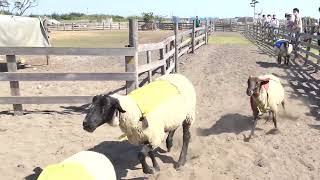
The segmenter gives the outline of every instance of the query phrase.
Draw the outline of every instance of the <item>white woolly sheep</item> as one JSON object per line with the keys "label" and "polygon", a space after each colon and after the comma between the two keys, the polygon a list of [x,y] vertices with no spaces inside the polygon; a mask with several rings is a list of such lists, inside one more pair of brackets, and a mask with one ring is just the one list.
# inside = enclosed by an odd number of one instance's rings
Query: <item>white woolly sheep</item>
{"label": "white woolly sheep", "polygon": [[249,97],[250,95],[250,103],[253,113],[254,122],[253,125],[250,135],[248,139],[249,139],[254,135],[254,131],[257,123],[258,117],[260,112],[264,113],[269,112],[269,118],[272,113],[273,124],[274,122],[275,129],[277,129],[277,121],[278,105],[281,103],[284,109],[285,108],[284,93],[284,89],[279,78],[273,75],[263,75],[265,76],[253,77],[251,75],[248,79],[248,87],[246,92]]}
{"label": "white woolly sheep", "polygon": [[[92,105],[83,123],[84,131],[93,132],[99,126],[105,123],[115,126],[119,124],[121,129],[126,135],[129,142],[135,145],[144,145],[138,156],[143,168],[143,172],[150,174],[160,170],[159,166],[155,158],[154,151],[162,142],[165,138],[165,133],[169,132],[165,143],[169,152],[171,148],[173,136],[177,128],[182,125],[183,127],[183,144],[179,159],[174,168],[178,168],[185,165],[188,146],[190,138],[190,127],[193,123],[195,119],[196,93],[194,88],[190,81],[184,76],[177,74],[168,74],[157,79],[153,82],[143,87],[136,90],[125,96],[116,94],[110,95],[98,95],[93,98]],[[154,169],[149,167],[145,159],[148,154],[152,161]],[[119,112],[119,119],[114,115]]]}
{"label": "white woolly sheep", "polygon": [[290,56],[293,50],[293,45],[289,43],[289,41],[284,39],[280,39],[276,41],[274,47],[274,51],[277,56],[277,60],[280,65],[283,57],[284,59],[284,64],[289,65],[289,62]]}
{"label": "white woolly sheep", "polygon": [[96,152],[90,151],[82,151],[75,154],[58,164],[51,165],[45,168],[39,176],[38,180],[57,180],[55,179],[64,180],[116,180],[116,174],[113,165],[108,158],[104,155]]}

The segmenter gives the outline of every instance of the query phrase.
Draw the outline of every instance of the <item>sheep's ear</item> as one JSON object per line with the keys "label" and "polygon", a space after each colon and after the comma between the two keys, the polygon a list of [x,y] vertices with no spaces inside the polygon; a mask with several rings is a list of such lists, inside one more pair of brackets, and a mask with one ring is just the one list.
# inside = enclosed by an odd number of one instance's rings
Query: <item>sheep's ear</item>
{"label": "sheep's ear", "polygon": [[146,117],[142,116],[139,120],[141,123],[142,121],[142,126],[144,129],[149,127],[148,120],[147,121]]}
{"label": "sheep's ear", "polygon": [[122,109],[122,108],[118,99],[114,98],[112,98],[114,107],[121,113],[125,113],[126,111]]}

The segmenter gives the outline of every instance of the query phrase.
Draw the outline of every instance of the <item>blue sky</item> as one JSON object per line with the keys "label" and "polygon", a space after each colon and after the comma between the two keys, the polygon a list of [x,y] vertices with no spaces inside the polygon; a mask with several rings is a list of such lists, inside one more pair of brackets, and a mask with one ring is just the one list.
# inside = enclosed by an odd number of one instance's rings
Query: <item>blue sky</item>
{"label": "blue sky", "polygon": [[[249,6],[250,0],[175,0],[39,0],[39,6],[29,11],[29,13],[40,14],[46,13],[49,14],[55,12],[59,13],[76,12],[80,12],[92,14],[96,13],[111,14],[115,14],[125,16],[134,15],[138,15],[144,12],[154,12],[155,14],[168,16],[175,15],[182,17],[188,17],[198,15],[202,17],[224,17],[247,16],[252,16],[254,10]],[[317,9],[320,5],[320,0],[257,0],[261,3],[257,3],[257,12],[263,10],[263,14],[276,14],[280,17],[284,16],[284,13],[291,12],[293,7],[298,7],[303,16],[307,16],[320,17],[320,14]]]}

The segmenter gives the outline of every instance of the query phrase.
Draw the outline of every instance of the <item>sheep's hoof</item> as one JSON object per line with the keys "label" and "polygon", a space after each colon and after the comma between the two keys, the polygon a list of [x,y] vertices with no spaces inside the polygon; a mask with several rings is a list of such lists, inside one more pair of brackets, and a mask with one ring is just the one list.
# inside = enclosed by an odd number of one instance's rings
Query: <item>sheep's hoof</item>
{"label": "sheep's hoof", "polygon": [[174,166],[174,167],[177,171],[181,170],[182,166],[183,167],[185,163],[183,163],[177,162]]}
{"label": "sheep's hoof", "polygon": [[160,170],[160,168],[161,167],[158,166],[154,167],[154,170],[157,172],[161,171]]}
{"label": "sheep's hoof", "polygon": [[155,169],[150,167],[149,167],[145,169],[143,169],[143,172],[146,174],[154,174],[155,173]]}

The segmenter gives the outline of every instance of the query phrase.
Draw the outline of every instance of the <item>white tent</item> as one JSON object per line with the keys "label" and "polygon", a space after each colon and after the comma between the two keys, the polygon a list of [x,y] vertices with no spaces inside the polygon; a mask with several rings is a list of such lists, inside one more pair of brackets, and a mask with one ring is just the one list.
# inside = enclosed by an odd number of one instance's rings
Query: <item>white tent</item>
{"label": "white tent", "polygon": [[47,47],[51,46],[47,35],[44,29],[42,22],[38,18],[22,17],[18,16],[0,15],[0,46],[3,47]]}

